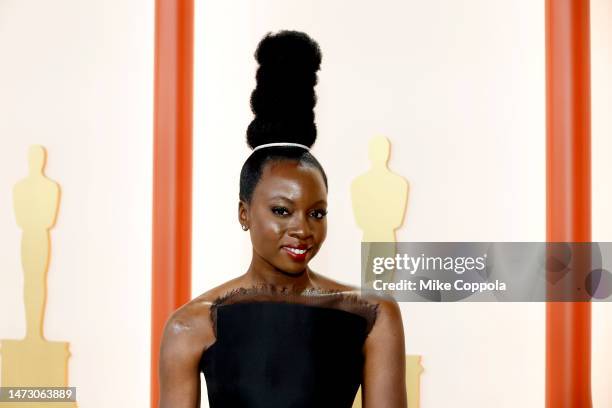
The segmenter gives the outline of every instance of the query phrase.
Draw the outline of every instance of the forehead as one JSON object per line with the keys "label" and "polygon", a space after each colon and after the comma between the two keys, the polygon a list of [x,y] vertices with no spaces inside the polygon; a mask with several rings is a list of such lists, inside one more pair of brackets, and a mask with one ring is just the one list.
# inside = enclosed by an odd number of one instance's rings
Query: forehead
{"label": "forehead", "polygon": [[272,162],[268,163],[264,168],[262,176],[255,189],[254,194],[254,198],[265,200],[279,195],[284,196],[294,201],[299,200],[317,201],[326,198],[327,193],[322,175],[318,169],[308,165],[295,161],[285,161]]}

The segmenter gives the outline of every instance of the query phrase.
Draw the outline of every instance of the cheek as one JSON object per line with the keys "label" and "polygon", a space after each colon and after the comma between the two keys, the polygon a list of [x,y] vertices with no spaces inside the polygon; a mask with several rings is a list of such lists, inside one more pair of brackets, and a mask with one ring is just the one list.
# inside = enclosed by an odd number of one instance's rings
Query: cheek
{"label": "cheek", "polygon": [[317,237],[319,242],[321,243],[325,240],[327,233],[327,224],[326,220],[323,221],[319,223],[317,230]]}
{"label": "cheek", "polygon": [[256,232],[263,238],[268,239],[278,237],[282,235],[284,231],[285,227],[283,221],[278,219],[273,216],[265,215],[261,214],[257,219],[256,227]]}

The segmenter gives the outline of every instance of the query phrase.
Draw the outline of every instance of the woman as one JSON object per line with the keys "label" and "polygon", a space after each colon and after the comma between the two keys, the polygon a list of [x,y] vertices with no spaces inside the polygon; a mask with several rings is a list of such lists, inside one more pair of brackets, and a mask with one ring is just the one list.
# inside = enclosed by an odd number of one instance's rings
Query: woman
{"label": "woman", "polygon": [[260,65],[257,72],[257,86],[251,96],[251,107],[255,116],[247,131],[247,144],[254,149],[241,170],[238,217],[244,231],[250,231],[253,248],[251,263],[246,273],[203,294],[177,310],[167,322],[161,347],[160,380],[162,408],[192,408],[200,406],[200,370],[205,374],[210,407],[301,408],[350,408],[361,383],[363,407],[406,408],[404,341],[401,315],[397,303],[390,299],[361,294],[352,287],[336,282],[313,271],[308,264],[317,253],[326,237],[327,177],[321,165],[309,151],[316,138],[313,108],[317,99],[314,93],[321,56],[318,45],[303,32],[283,31],[274,35],[268,34],[260,43],[255,55]]}

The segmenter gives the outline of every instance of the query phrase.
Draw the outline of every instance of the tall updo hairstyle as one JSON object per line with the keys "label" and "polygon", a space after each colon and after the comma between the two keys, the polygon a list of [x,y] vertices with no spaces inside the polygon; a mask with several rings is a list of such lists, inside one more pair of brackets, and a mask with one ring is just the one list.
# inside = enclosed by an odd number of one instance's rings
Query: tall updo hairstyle
{"label": "tall updo hairstyle", "polygon": [[[314,87],[317,83],[317,72],[320,68],[322,55],[318,44],[303,32],[284,30],[274,34],[268,33],[260,42],[255,53],[255,58],[259,64],[256,75],[256,86],[251,95],[250,102],[251,109],[255,116],[247,129],[246,142],[252,150],[263,144],[285,142],[301,144],[310,147],[315,143],[317,132],[313,111],[316,101]],[[322,167],[315,157],[306,149],[296,146],[273,146],[258,149],[251,154],[241,169],[239,199],[250,204],[254,190],[262,175],[264,167],[267,163],[289,160],[317,168],[322,174],[326,189],[328,188],[327,177]]]}

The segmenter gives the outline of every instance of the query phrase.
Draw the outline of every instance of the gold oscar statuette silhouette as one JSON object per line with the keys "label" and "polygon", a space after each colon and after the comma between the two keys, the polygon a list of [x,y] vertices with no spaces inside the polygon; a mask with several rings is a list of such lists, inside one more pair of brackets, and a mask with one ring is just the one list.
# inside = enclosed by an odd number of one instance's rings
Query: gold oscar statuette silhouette
{"label": "gold oscar statuette silhouette", "polygon": [[[44,338],[43,332],[47,285],[47,276],[50,254],[50,229],[54,226],[60,202],[60,186],[45,176],[46,151],[43,146],[33,145],[28,150],[29,172],[27,177],[16,184],[13,190],[14,209],[18,226],[22,229],[21,250],[21,260],[24,277],[24,298],[26,321],[26,337],[20,340],[0,340],[1,372],[1,387],[67,387],[69,348],[69,342],[49,341]],[[19,408],[47,408],[51,407],[72,408],[77,406],[76,402],[0,402],[0,408],[12,407]]]}
{"label": "gold oscar statuette silhouette", "polygon": [[[395,230],[403,224],[404,216],[408,199],[409,186],[407,181],[401,176],[392,172],[387,166],[390,154],[390,142],[385,136],[378,136],[371,139],[369,143],[369,158],[371,167],[367,172],[354,179],[351,185],[351,198],[355,220],[358,226],[363,232],[362,242],[366,243],[364,257],[364,265],[372,265],[371,260],[375,257],[395,257],[396,250],[395,245],[396,239]],[[363,282],[371,282],[375,279],[381,279],[387,282],[392,280],[393,271],[388,271],[376,277],[370,268],[365,268]],[[379,245],[375,243],[384,243]]]}
{"label": "gold oscar statuette silhouette", "polygon": [[[362,262],[364,266],[372,265],[372,258],[377,257],[396,257],[396,239],[395,230],[403,225],[409,194],[409,183],[401,176],[392,172],[387,166],[390,154],[390,142],[385,136],[376,136],[369,141],[369,151],[370,169],[365,173],[355,178],[351,185],[351,198],[355,220],[358,226],[363,232],[364,254],[362,254]],[[420,404],[420,376],[424,370],[421,364],[421,355],[406,355],[406,385],[408,405],[411,408],[418,408]],[[389,283],[393,278],[393,270],[377,276],[369,268],[365,268],[362,280],[369,288],[374,279],[381,279]],[[352,408],[361,408],[361,387],[359,389]]]}

